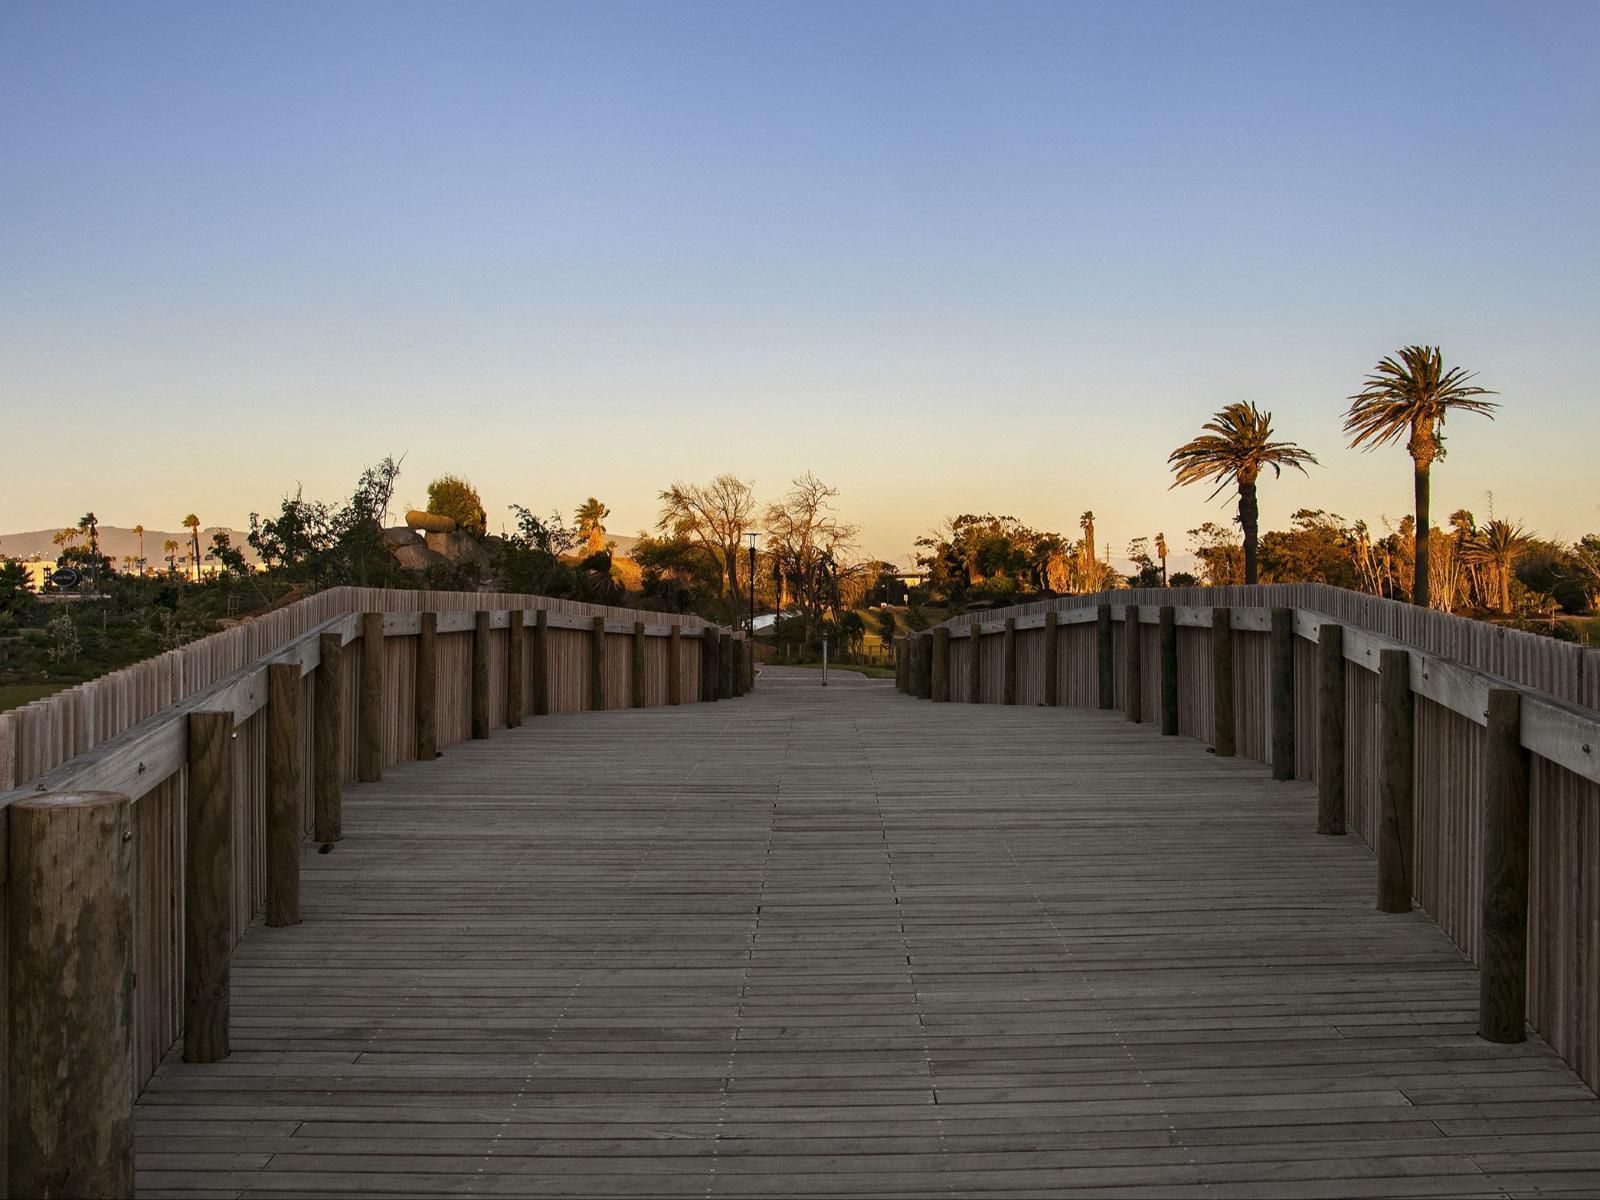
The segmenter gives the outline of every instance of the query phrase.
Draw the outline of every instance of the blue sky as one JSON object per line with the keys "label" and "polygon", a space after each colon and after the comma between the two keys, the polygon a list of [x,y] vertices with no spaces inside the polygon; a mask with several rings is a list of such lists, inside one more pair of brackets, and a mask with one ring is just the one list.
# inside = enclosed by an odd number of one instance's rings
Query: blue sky
{"label": "blue sky", "polygon": [[1267,523],[1303,506],[1398,519],[1411,499],[1403,450],[1345,451],[1339,413],[1375,360],[1409,342],[1435,343],[1503,394],[1500,420],[1453,424],[1434,504],[1519,517],[1547,535],[1600,531],[1594,452],[1600,428],[1600,4],[509,4],[33,5],[0,6],[0,396],[6,443],[0,531],[63,524],[91,506],[106,523],[168,528],[187,511],[235,525],[297,486],[331,499],[382,454],[407,453],[398,498],[420,502],[429,477],[450,470],[477,482],[492,514],[512,502],[569,511],[592,492],[611,505],[615,533],[648,525],[661,486],[734,470],[770,497],[807,469],[838,485],[867,551],[896,559],[940,516],[988,509],[1064,530],[1088,507],[1119,554],[1129,538],[1228,516],[1202,489],[1169,493],[1165,454],[1225,402],[1254,399],[1326,466],[1263,491]]}

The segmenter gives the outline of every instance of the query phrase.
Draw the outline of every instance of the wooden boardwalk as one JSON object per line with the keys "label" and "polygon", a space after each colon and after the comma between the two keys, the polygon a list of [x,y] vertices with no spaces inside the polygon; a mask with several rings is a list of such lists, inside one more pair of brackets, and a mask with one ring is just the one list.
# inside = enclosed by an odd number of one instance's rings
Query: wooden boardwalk
{"label": "wooden boardwalk", "polygon": [[346,791],[345,841],[304,861],[304,925],[252,929],[233,958],[234,1055],[218,1065],[164,1064],[137,1108],[140,1195],[680,1195],[1531,1196],[1600,1194],[1600,1103],[1540,1041],[1497,1047],[1474,1037],[1478,975],[1426,916],[1374,912],[1374,860],[1358,838],[1317,838],[1313,789],[1097,711],[926,704],[889,690],[785,687],[714,705],[546,717]]}

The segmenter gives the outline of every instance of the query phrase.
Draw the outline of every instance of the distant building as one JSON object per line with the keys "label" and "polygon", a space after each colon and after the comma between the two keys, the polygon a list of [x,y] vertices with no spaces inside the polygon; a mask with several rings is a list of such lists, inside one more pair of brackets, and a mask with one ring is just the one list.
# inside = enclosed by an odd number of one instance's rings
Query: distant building
{"label": "distant building", "polygon": [[49,576],[56,568],[55,562],[41,559],[35,556],[24,560],[18,560],[27,577],[27,585],[31,591],[38,593],[43,591],[45,583]]}

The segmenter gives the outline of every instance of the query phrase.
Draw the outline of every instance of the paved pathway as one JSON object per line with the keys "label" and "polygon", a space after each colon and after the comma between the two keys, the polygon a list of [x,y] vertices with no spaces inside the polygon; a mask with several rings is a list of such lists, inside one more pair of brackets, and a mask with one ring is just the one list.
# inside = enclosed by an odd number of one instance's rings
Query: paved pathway
{"label": "paved pathway", "polygon": [[[758,670],[759,686],[771,688],[775,686],[792,687],[822,687],[822,673],[820,668],[797,667],[776,665],[759,665]],[[893,688],[895,682],[890,678],[872,678],[858,671],[830,667],[827,676],[827,688],[843,688],[876,687]]]}
{"label": "paved pathway", "polygon": [[304,925],[251,931],[234,958],[235,1055],[220,1065],[165,1064],[138,1106],[139,1188],[146,1195],[1073,1195],[1083,1197],[1490,1196],[1600,1193],[1600,1103],[1542,1043],[1492,1046],[1473,1036],[1477,975],[1426,917],[1376,914],[1373,859],[1357,838],[1317,838],[1312,790],[1101,712],[930,704],[878,689],[773,689],[713,705],[541,718],[347,792],[345,842],[305,859]]}

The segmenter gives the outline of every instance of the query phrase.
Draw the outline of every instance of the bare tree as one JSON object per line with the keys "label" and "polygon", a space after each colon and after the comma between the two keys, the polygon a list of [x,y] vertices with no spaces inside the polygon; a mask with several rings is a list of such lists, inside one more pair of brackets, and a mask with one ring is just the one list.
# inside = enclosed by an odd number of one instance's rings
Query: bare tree
{"label": "bare tree", "polygon": [[751,527],[756,505],[752,485],[731,474],[721,474],[706,485],[676,483],[658,495],[661,506],[657,529],[666,535],[699,544],[715,556],[722,570],[724,588],[733,614],[739,611],[738,580],[738,557],[743,537]]}
{"label": "bare tree", "polygon": [[859,528],[839,520],[831,504],[839,493],[809,472],[793,481],[793,489],[779,501],[769,505],[764,514],[768,553],[778,562],[782,575],[792,588],[806,640],[827,607],[840,605],[840,585],[851,580],[858,569],[846,564]]}

